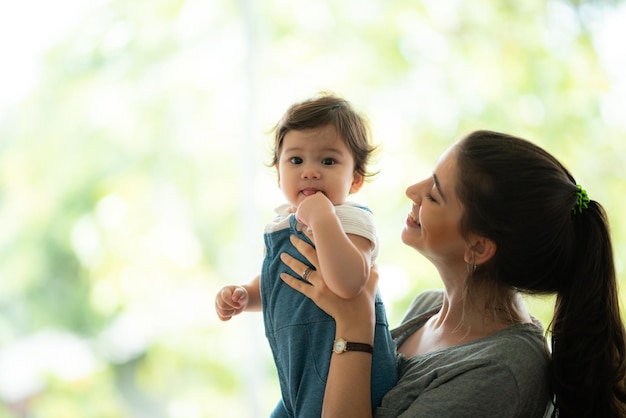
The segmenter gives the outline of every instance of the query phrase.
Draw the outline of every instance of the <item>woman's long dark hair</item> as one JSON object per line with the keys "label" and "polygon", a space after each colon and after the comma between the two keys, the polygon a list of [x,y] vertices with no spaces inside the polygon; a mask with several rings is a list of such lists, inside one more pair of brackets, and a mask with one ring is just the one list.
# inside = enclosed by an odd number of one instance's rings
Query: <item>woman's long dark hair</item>
{"label": "woman's long dark hair", "polygon": [[549,330],[552,340],[551,380],[558,417],[626,417],[626,334],[621,320],[613,254],[606,215],[600,204],[593,200],[579,210],[580,192],[573,177],[563,165],[543,149],[525,140],[496,132],[476,131],[458,143],[458,178],[457,193],[464,209],[460,227],[464,233],[474,232],[494,240],[497,247],[495,256],[475,273],[477,279],[531,294],[556,294],[555,312]]}

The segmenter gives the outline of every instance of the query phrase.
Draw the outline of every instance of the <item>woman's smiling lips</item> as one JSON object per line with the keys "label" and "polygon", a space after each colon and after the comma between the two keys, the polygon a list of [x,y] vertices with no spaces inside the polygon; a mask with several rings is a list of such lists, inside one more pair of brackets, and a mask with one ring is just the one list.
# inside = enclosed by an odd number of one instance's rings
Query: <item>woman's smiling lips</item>
{"label": "woman's smiling lips", "polygon": [[421,226],[418,221],[418,217],[415,215],[413,211],[412,211],[408,213],[407,219],[406,223],[407,221],[408,226],[413,227],[419,228]]}

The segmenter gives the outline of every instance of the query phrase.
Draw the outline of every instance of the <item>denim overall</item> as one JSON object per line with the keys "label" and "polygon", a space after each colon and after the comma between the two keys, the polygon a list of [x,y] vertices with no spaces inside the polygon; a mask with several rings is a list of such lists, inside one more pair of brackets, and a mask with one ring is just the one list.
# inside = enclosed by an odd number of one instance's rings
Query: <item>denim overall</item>
{"label": "denim overall", "polygon": [[[273,418],[291,417],[302,418],[320,418],[324,394],[335,335],[335,321],[319,308],[308,298],[285,284],[279,277],[281,273],[286,272],[300,279],[302,272],[293,272],[279,258],[281,253],[286,252],[307,265],[312,267],[289,241],[290,235],[295,235],[311,244],[311,242],[298,225],[295,215],[291,214],[288,228],[266,233],[264,237],[266,250],[260,282],[265,330],[277,368],[282,396],[271,416]],[[386,392],[396,384],[397,376],[395,346],[389,333],[385,310],[379,294],[377,292],[375,304],[376,320],[372,374],[372,409],[377,406]]]}

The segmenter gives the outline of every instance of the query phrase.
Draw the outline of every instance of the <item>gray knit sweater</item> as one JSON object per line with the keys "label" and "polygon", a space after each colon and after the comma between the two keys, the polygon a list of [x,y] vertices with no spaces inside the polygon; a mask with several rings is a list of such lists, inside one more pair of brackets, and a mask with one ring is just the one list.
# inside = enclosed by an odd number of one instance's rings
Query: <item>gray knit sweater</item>
{"label": "gray knit sweater", "polygon": [[[548,374],[549,354],[546,348],[541,325],[538,321],[532,324],[517,324],[484,338],[460,345],[409,358],[398,355],[399,382],[383,399],[375,414],[377,418],[400,417],[478,418],[487,417],[543,417],[549,413],[550,396],[548,386]],[[418,295],[411,305],[400,326],[391,332],[398,347],[404,340],[423,325],[425,321],[440,309],[443,298],[442,291],[428,291]]]}

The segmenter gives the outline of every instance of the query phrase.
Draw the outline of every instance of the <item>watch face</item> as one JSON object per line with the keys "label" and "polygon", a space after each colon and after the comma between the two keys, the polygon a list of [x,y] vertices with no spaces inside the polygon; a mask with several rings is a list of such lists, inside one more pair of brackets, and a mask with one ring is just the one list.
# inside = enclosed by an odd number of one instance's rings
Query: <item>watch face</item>
{"label": "watch face", "polygon": [[335,342],[335,346],[334,347],[335,351],[339,353],[344,351],[346,347],[346,342],[342,339],[340,339]]}

